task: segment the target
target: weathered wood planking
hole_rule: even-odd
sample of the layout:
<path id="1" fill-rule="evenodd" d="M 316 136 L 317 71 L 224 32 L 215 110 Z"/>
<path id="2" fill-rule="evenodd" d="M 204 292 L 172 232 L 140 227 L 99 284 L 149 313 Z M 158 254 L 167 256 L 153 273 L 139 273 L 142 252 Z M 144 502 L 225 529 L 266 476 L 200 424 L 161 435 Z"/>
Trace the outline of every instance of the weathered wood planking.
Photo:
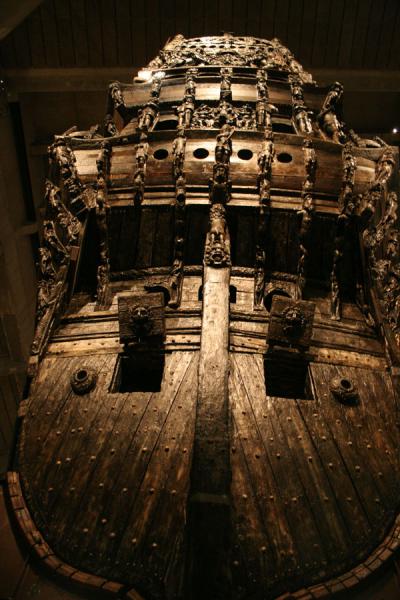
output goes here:
<path id="1" fill-rule="evenodd" d="M 265 395 L 262 355 L 231 354 L 232 365 L 230 394 L 234 429 L 232 490 L 237 521 L 239 566 L 245 571 L 250 570 L 260 585 L 265 571 L 255 544 L 250 548 L 243 533 L 240 516 L 246 508 L 246 522 L 251 530 L 265 531 L 265 540 L 272 544 L 272 549 L 264 541 L 262 553 L 276 561 L 276 550 L 287 546 L 275 531 L 278 523 L 287 522 L 287 539 L 292 540 L 296 569 L 276 563 L 275 572 L 285 573 L 285 584 L 280 589 L 296 587 L 296 571 L 307 572 L 312 581 L 332 575 L 332 564 L 339 571 L 354 561 L 361 561 L 381 538 L 393 519 L 399 483 L 398 433 L 395 425 L 387 420 L 396 407 L 386 373 L 351 367 L 336 367 L 329 365 L 311 365 L 314 400 L 294 400 L 283 398 L 270 398 Z M 329 390 L 329 381 L 336 374 L 355 380 L 360 391 L 360 404 L 348 406 L 338 403 Z M 276 511 L 272 523 L 262 518 L 263 511 Z M 263 486 L 249 494 L 250 484 L 263 481 Z M 270 575 L 267 584 L 273 587 L 276 582 Z M 263 476 L 260 469 L 273 470 Z M 274 495 L 274 481 L 280 483 Z"/>

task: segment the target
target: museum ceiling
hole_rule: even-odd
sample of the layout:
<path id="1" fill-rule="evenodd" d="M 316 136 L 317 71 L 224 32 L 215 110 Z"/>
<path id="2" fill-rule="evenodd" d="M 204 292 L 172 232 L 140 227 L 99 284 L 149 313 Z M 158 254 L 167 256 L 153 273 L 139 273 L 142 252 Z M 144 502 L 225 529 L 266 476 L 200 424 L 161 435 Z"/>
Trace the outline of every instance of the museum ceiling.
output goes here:
<path id="1" fill-rule="evenodd" d="M 400 3 L 396 0 L 385 0 L 378 3 L 371 0 L 178 0 L 146 2 L 142 0 L 28 0 L 18 3 L 28 14 L 0 43 L 0 63 L 10 96 L 14 99 L 36 93 L 36 98 L 29 98 L 37 141 L 46 142 L 52 132 L 77 121 L 78 126 L 87 127 L 89 116 L 85 110 L 89 102 L 92 114 L 103 116 L 105 86 L 112 79 L 129 80 L 134 72 L 149 61 L 170 36 L 180 33 L 188 37 L 217 34 L 227 30 L 237 35 L 252 35 L 265 38 L 278 37 L 307 69 L 312 71 L 316 81 L 324 83 L 340 78 L 346 89 L 345 117 L 360 132 L 390 133 L 396 125 L 400 92 L 400 37 L 396 35 L 400 22 Z M 60 98 L 48 97 L 45 125 L 37 104 L 46 105 L 44 94 L 57 94 L 61 91 L 72 95 L 63 97 L 71 108 L 66 111 Z"/>

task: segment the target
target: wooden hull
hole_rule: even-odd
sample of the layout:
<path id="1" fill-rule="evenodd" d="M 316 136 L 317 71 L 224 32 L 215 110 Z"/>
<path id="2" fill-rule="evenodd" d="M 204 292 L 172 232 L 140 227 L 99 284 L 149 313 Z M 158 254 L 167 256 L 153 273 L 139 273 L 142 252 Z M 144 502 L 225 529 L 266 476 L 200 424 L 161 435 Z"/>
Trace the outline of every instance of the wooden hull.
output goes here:
<path id="1" fill-rule="evenodd" d="M 132 600 L 284 600 L 328 597 L 357 585 L 393 554 L 400 544 L 399 526 L 400 472 L 398 413 L 400 314 L 396 152 L 379 140 L 362 140 L 340 120 L 341 84 L 333 84 L 322 101 L 321 92 L 279 41 L 227 36 L 192 40 L 175 37 L 149 67 L 149 82 L 111 83 L 104 128 L 58 135 L 50 151 L 52 181 L 46 183 L 46 214 L 41 243 L 37 325 L 30 364 L 31 389 L 20 410 L 21 422 L 15 471 L 9 476 L 10 494 L 16 517 L 33 551 L 52 571 L 99 593 Z"/>
<path id="2" fill-rule="evenodd" d="M 231 487 L 231 554 L 228 559 L 233 581 L 232 598 L 274 598 L 287 591 L 329 580 L 363 563 L 386 536 L 397 515 L 400 483 L 396 402 L 382 352 L 375 347 L 372 355 L 347 352 L 345 360 L 339 350 L 319 348 L 319 358 L 309 366 L 310 396 L 300 400 L 267 396 L 265 388 L 263 340 L 267 324 L 264 318 L 251 338 L 245 321 L 231 320 L 229 395 L 229 412 Z M 74 568 L 138 590 L 145 599 L 182 598 L 187 542 L 187 511 L 194 438 L 198 381 L 199 339 L 195 332 L 186 337 L 186 350 L 172 350 L 166 354 L 163 381 L 159 392 L 110 393 L 118 354 L 103 349 L 108 335 L 88 325 L 88 349 L 75 356 L 72 325 L 64 324 L 55 341 L 42 364 L 29 401 L 20 436 L 19 463 L 24 495 L 34 522 L 57 557 Z M 334 398 L 329 386 L 335 376 L 351 380 L 359 392 L 359 403 L 347 406 Z M 97 387 L 82 396 L 71 390 L 70 376 L 82 366 L 97 371 Z M 350 317 L 340 327 L 348 331 L 367 327 Z M 337 331 L 343 346 L 352 347 L 344 332 Z M 338 364 L 331 364 L 325 353 L 332 352 Z M 195 315 L 185 323 L 186 331 L 191 322 L 196 330 Z M 233 306 L 230 317 L 244 315 Z M 326 321 L 322 312 L 317 324 L 321 327 Z M 96 350 L 90 351 L 90 343 L 97 343 Z"/>

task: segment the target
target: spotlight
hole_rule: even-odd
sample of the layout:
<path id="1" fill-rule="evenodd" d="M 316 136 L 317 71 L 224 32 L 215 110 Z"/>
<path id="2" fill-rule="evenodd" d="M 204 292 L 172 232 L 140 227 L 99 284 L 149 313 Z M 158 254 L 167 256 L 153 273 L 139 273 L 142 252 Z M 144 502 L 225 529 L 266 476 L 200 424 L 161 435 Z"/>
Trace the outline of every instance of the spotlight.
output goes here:
<path id="1" fill-rule="evenodd" d="M 393 128 L 392 131 L 393 134 L 397 134 L 398 132 L 398 128 Z"/>

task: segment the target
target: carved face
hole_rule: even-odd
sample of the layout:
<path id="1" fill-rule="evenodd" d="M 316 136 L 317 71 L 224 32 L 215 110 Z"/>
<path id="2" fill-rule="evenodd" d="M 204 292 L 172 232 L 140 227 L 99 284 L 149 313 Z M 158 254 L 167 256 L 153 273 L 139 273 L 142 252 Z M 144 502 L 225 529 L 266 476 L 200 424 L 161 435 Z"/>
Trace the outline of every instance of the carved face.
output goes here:
<path id="1" fill-rule="evenodd" d="M 229 263 L 229 256 L 226 251 L 224 244 L 219 241 L 216 241 L 210 251 L 209 256 L 209 261 L 215 266 L 223 266 Z"/>
<path id="2" fill-rule="evenodd" d="M 283 329 L 286 334 L 290 336 L 296 337 L 301 335 L 305 327 L 306 323 L 306 319 L 302 311 L 298 307 L 294 306 L 295 307 L 289 307 L 284 311 L 283 316 Z"/>
<path id="3" fill-rule="evenodd" d="M 130 309 L 130 320 L 136 323 L 143 323 L 147 321 L 150 317 L 149 311 L 146 307 L 140 306 L 135 306 Z"/>

